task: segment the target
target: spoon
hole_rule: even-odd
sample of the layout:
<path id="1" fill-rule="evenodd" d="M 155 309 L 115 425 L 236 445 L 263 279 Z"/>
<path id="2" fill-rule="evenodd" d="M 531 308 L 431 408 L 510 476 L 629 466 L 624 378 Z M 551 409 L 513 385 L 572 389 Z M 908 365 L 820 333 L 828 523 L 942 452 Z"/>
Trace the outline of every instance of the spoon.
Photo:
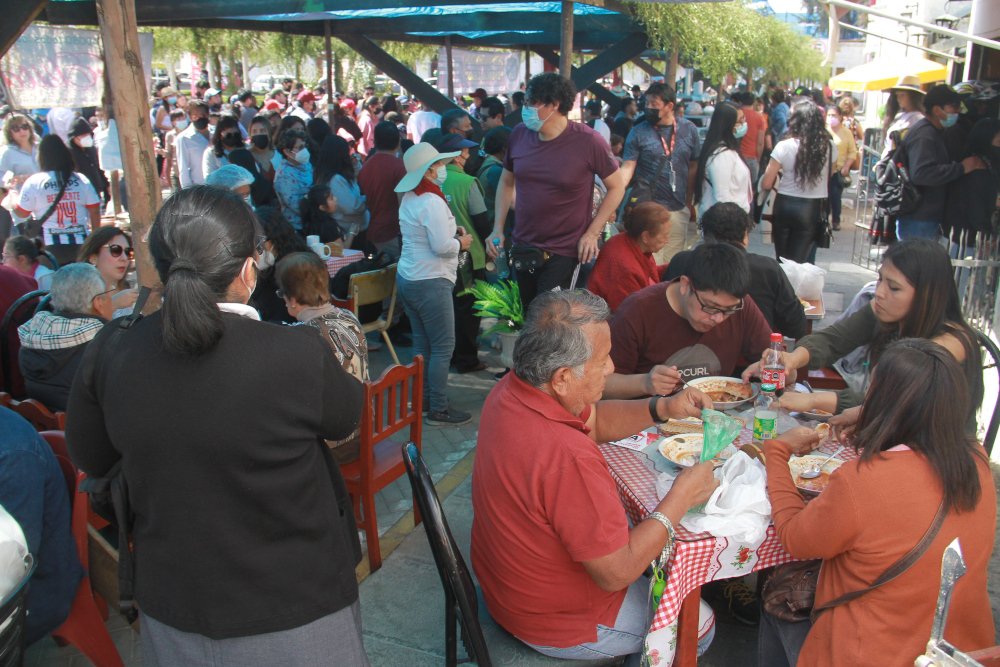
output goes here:
<path id="1" fill-rule="evenodd" d="M 821 470 L 825 464 L 831 460 L 845 448 L 841 446 L 824 460 L 820 463 L 815 465 L 799 474 L 799 477 L 803 479 L 813 479 L 819 477 L 821 474 Z"/>

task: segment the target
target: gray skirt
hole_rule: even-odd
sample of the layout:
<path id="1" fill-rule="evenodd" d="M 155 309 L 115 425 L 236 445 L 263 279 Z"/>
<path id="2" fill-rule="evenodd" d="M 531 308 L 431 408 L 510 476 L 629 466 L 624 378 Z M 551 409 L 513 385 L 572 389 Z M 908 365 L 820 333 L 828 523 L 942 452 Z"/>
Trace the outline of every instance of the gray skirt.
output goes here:
<path id="1" fill-rule="evenodd" d="M 370 667 L 362 642 L 360 605 L 357 600 L 353 605 L 302 626 L 284 631 L 217 640 L 199 634 L 180 631 L 144 614 L 141 621 L 141 642 L 144 667 L 270 667 L 278 665 L 285 667 L 312 667 L 326 665 L 341 667 Z"/>

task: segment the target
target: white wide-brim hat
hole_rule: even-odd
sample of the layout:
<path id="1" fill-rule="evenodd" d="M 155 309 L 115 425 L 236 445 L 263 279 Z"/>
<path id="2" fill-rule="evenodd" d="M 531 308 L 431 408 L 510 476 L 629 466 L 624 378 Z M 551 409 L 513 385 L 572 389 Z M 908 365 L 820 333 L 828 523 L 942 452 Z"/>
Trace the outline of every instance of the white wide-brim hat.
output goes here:
<path id="1" fill-rule="evenodd" d="M 410 192 L 419 184 L 428 168 L 436 162 L 446 159 L 452 159 L 460 155 L 461 151 L 445 153 L 439 153 L 431 144 L 422 142 L 411 146 L 405 153 L 403 158 L 406 174 L 397 185 L 394 190 L 398 193 Z"/>

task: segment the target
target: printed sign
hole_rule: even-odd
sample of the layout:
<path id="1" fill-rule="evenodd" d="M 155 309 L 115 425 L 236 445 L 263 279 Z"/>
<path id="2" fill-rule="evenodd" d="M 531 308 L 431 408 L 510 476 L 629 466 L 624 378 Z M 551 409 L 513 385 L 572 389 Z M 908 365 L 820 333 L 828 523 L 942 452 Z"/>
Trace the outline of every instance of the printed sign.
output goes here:
<path id="1" fill-rule="evenodd" d="M 491 50 L 471 50 L 452 48 L 452 57 L 454 72 L 454 89 L 456 94 L 468 94 L 481 87 L 492 94 L 500 92 L 509 93 L 517 90 L 524 81 L 524 72 L 523 54 L 519 51 Z M 441 47 L 438 58 L 438 71 L 437 88 L 443 92 L 447 91 L 448 74 L 446 49 Z"/>
<path id="2" fill-rule="evenodd" d="M 29 109 L 61 107 L 76 108 L 100 105 L 103 88 L 102 78 L 104 69 L 99 31 L 39 25 L 30 25 L 3 59 L 3 74 L 19 108 Z M 152 58 L 153 38 L 152 33 L 140 33 L 139 38 L 147 89 L 151 87 L 150 75 Z"/>

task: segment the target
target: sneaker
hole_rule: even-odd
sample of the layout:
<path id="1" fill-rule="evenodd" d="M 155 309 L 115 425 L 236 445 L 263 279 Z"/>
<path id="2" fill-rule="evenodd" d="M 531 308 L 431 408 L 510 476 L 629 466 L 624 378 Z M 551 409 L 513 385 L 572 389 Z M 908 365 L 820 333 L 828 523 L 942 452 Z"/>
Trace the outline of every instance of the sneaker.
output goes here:
<path id="1" fill-rule="evenodd" d="M 485 364 L 481 361 L 471 365 L 467 366 L 463 366 L 455 365 L 454 367 L 456 372 L 460 374 L 465 374 L 483 371 L 487 368 Z"/>
<path id="2" fill-rule="evenodd" d="M 427 424 L 434 425 L 462 425 L 470 422 L 472 418 L 470 413 L 460 411 L 452 408 L 444 411 L 432 411 L 428 412 L 425 420 Z"/>
<path id="3" fill-rule="evenodd" d="M 740 578 L 710 582 L 704 585 L 702 589 L 703 597 L 710 603 L 714 610 L 744 625 L 751 626 L 758 626 L 760 611 L 758 597 L 753 589 Z"/>
<path id="4" fill-rule="evenodd" d="M 836 221 L 832 223 L 832 229 L 835 231 L 840 231 L 841 229 L 841 223 L 838 221 Z"/>

